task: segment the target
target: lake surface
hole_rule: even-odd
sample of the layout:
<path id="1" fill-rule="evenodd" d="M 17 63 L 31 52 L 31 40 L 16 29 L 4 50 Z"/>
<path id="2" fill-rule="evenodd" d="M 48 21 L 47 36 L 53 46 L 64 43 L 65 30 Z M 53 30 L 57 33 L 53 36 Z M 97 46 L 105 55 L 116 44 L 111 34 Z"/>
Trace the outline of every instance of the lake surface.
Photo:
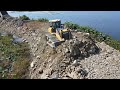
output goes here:
<path id="1" fill-rule="evenodd" d="M 89 26 L 95 28 L 96 28 L 96 30 L 103 32 L 110 35 L 114 38 L 120 40 L 120 11 L 44 11 L 24 12 L 8 11 L 8 12 L 11 16 L 18 17 L 24 15 L 26 15 L 32 19 L 32 18 L 36 19 L 41 18 L 46 18 L 50 20 L 51 19 L 61 19 L 62 23 L 67 22 L 65 21 L 70 21 L 77 24 L 85 26 Z"/>

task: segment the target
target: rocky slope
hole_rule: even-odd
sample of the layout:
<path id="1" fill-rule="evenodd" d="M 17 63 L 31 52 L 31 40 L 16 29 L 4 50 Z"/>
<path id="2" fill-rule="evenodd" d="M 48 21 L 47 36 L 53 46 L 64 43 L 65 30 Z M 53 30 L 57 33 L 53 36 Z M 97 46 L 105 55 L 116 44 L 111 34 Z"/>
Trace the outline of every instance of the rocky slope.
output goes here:
<path id="1" fill-rule="evenodd" d="M 120 77 L 120 52 L 107 45 L 103 42 L 102 43 L 96 42 L 92 39 L 90 38 L 89 34 L 78 32 L 72 32 L 73 38 L 72 40 L 69 40 L 63 43 L 55 49 L 53 49 L 46 44 L 45 37 L 45 33 L 47 32 L 48 24 L 49 23 L 44 23 L 35 21 L 25 22 L 16 18 L 7 18 L 4 20 L 0 20 L 0 32 L 9 32 L 18 36 L 22 37 L 24 41 L 28 42 L 29 46 L 30 44 L 32 62 L 31 62 L 29 71 L 29 75 L 31 79 L 52 79 L 56 78 L 61 79 L 106 79 L 119 79 Z"/>

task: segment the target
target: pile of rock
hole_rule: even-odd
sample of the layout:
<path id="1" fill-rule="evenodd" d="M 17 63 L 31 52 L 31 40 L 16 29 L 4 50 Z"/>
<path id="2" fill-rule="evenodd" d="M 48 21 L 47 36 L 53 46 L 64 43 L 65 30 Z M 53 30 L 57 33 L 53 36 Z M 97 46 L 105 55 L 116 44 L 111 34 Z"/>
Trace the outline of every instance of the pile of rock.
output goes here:
<path id="1" fill-rule="evenodd" d="M 78 40 L 80 39 L 74 38 L 76 39 L 72 39 L 68 41 L 66 41 L 66 42 L 62 44 L 63 50 L 62 48 L 63 55 L 67 55 L 66 54 L 68 55 L 69 53 L 69 57 L 73 57 L 75 59 L 82 59 L 86 57 L 89 57 L 90 55 L 99 53 L 99 49 L 100 50 L 95 44 L 96 43 L 94 43 L 90 41 L 91 42 L 85 41 L 85 42 Z"/>
<path id="2" fill-rule="evenodd" d="M 92 41 L 88 40 L 90 41 L 84 41 L 86 40 L 82 41 L 81 38 L 79 41 L 79 38 L 73 38 L 75 39 L 68 40 L 63 43 L 56 48 L 56 53 L 54 54 L 50 54 L 49 56 L 47 61 L 47 59 L 43 61 L 43 62 L 45 66 L 45 67 L 41 64 L 40 68 L 43 67 L 45 68 L 42 69 L 42 73 L 41 73 L 36 77 L 43 79 L 84 79 L 86 78 L 88 74 L 88 70 L 84 68 L 83 67 L 80 63 L 83 59 L 93 55 L 94 54 L 100 53 L 98 52 L 100 51 L 96 44 Z M 51 51 L 47 50 L 49 51 L 47 52 L 53 52 Z M 51 60 L 51 57 L 55 57 L 53 58 Z M 53 56 L 56 55 L 56 57 Z"/>
<path id="3" fill-rule="evenodd" d="M 80 39 L 75 38 L 70 40 L 62 44 L 62 52 L 64 56 L 64 59 L 61 61 L 60 66 L 61 70 L 64 70 L 64 72 L 60 77 L 65 79 L 66 77 L 66 79 L 69 78 L 77 79 L 84 78 L 87 76 L 88 72 L 88 70 L 84 69 L 80 63 L 80 61 L 94 54 L 95 54 L 99 53 L 100 49 L 98 48 L 94 42 L 90 41 L 83 41 L 85 42 L 78 40 Z"/>

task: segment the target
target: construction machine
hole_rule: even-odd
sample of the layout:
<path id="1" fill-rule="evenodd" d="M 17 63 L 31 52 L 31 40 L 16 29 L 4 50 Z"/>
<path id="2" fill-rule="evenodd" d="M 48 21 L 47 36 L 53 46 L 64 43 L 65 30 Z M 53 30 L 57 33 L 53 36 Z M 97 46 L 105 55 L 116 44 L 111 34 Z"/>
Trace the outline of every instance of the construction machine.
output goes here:
<path id="1" fill-rule="evenodd" d="M 51 46 L 53 48 L 57 47 L 59 45 L 66 40 L 68 40 L 72 38 L 72 36 L 70 30 L 66 28 L 64 28 L 64 24 L 61 24 L 61 20 L 60 19 L 56 19 L 54 20 L 49 20 L 49 25 L 50 27 L 48 29 L 48 33 L 46 35 L 47 44 Z"/>

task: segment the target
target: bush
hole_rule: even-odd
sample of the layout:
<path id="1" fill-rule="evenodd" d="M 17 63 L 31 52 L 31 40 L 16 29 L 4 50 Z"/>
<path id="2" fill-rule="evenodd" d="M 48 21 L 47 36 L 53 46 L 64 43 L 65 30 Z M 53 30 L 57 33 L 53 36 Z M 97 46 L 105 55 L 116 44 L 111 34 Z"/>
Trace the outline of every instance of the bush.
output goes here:
<path id="1" fill-rule="evenodd" d="M 23 20 L 29 20 L 42 22 L 48 22 L 49 20 L 45 18 L 40 18 L 36 20 L 32 18 L 31 20 L 28 16 L 24 15 L 19 17 L 19 18 Z"/>
<path id="2" fill-rule="evenodd" d="M 45 18 L 39 18 L 38 21 L 41 22 L 48 22 L 49 20 Z"/>
<path id="3" fill-rule="evenodd" d="M 24 15 L 19 17 L 21 18 L 19 19 L 26 20 L 30 20 L 30 18 L 28 16 Z"/>
<path id="4" fill-rule="evenodd" d="M 79 25 L 78 24 L 74 24 L 71 22 L 66 22 L 64 23 L 65 27 L 66 27 L 70 29 L 78 29 L 79 27 Z"/>

